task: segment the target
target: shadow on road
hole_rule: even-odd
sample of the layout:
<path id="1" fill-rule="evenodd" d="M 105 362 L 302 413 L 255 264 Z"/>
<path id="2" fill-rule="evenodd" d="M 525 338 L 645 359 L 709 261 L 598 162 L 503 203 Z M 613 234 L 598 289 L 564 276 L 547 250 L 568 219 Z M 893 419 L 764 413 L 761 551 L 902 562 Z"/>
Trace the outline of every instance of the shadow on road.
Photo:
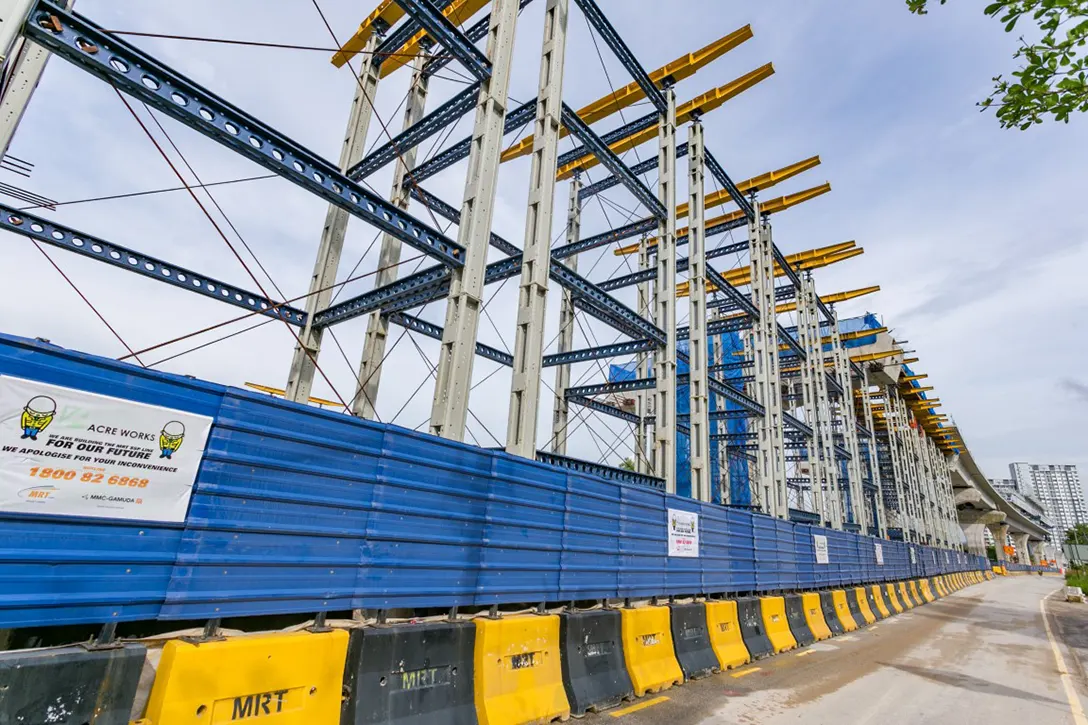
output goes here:
<path id="1" fill-rule="evenodd" d="M 933 682 L 988 695 L 1003 696 L 1018 699 L 1056 704 L 1065 707 L 1066 703 L 1025 690 L 1006 686 L 983 679 L 960 673 L 914 666 L 905 664 L 887 663 L 877 663 L 884 666 L 908 673 Z"/>

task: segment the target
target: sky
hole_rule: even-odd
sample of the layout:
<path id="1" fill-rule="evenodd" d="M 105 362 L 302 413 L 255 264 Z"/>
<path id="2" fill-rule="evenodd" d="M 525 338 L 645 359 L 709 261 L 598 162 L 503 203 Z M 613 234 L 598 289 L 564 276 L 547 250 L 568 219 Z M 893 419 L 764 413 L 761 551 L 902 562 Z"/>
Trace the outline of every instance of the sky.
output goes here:
<path id="1" fill-rule="evenodd" d="M 974 104 L 988 93 L 992 76 L 1012 70 L 1016 39 L 982 14 L 983 3 L 961 0 L 917 18 L 901 2 L 765 0 L 757 4 L 730 0 L 600 0 L 600 4 L 645 67 L 651 70 L 749 23 L 755 37 L 677 86 L 680 103 L 771 61 L 776 75 L 703 117 L 708 147 L 737 181 L 819 154 L 823 164 L 760 195 L 768 199 L 831 181 L 834 191 L 773 218 L 775 241 L 787 253 L 854 239 L 866 254 L 814 273 L 821 294 L 878 284 L 881 292 L 839 305 L 841 318 L 874 311 L 921 360 L 918 364 L 988 477 L 1006 477 L 1009 462 L 1076 463 L 1088 477 L 1088 397 L 1083 320 L 1088 304 L 1088 220 L 1083 179 L 1088 163 L 1088 116 L 1019 132 L 1006 130 Z M 216 187 L 198 198 L 247 263 L 245 269 L 205 214 L 186 191 L 63 205 L 44 217 L 280 300 L 306 294 L 327 205 L 286 180 L 273 178 Z M 62 60 L 52 59 L 9 152 L 35 165 L 29 180 L 0 171 L 0 179 L 62 202 L 179 186 L 178 176 L 111 87 Z M 330 52 L 134 37 L 134 44 L 326 158 L 337 160 L 356 80 L 351 71 L 330 65 Z M 341 0 L 191 0 L 185 3 L 78 0 L 77 10 L 111 30 L 238 39 L 329 48 L 352 33 L 369 8 Z M 0 331 L 119 358 L 127 350 L 28 239 L 6 233 L 0 273 Z M 142 350 L 238 316 L 234 308 L 55 249 L 46 252 L 133 350 Z M 138 356 L 158 369 L 240 386 L 249 381 L 284 387 L 295 341 L 283 324 L 249 319 Z M 378 405 L 381 420 L 426 430 L 438 342 L 392 329 Z M 233 180 L 267 172 L 167 117 L 132 106 L 187 183 Z M 575 109 L 630 81 L 572 2 L 563 97 Z M 510 377 L 508 369 L 476 359 L 468 440 L 492 447 L 505 443 Z M 351 397 L 366 327 L 364 317 L 335 327 L 335 341 L 327 338 L 313 395 Z M 519 104 L 536 94 L 544 0 L 536 0 L 519 16 L 510 97 Z M 492 228 L 518 246 L 524 246 L 528 158 L 502 165 Z M 571 455 L 614 464 L 631 453 L 625 423 L 598 418 L 572 432 Z M 517 278 L 489 293 L 478 339 L 499 348 L 514 348 Z M 368 148 L 399 132 L 409 72 L 402 68 L 379 85 Z M 618 188 L 583 209 L 583 234 L 594 234 L 646 215 L 629 193 Z M 338 279 L 374 272 L 378 253 L 375 230 L 352 219 Z M 579 270 L 595 282 L 630 271 L 637 262 L 603 250 L 580 257 Z M 466 162 L 427 181 L 426 188 L 457 207 L 463 195 Z M 465 87 L 464 73 L 453 64 L 431 85 L 429 110 Z M 553 372 L 547 369 L 541 396 L 538 442 L 544 448 L 550 436 Z M 615 341 L 616 333 L 587 321 L 576 336 L 576 348 Z M 547 307 L 548 352 L 555 351 L 559 295 L 553 285 Z M 553 238 L 563 235 L 568 186 L 556 186 Z M 642 104 L 595 126 L 599 133 L 649 112 Z M 391 164 L 367 179 L 374 191 L 389 195 Z M 574 368 L 574 380 L 601 381 L 602 367 L 591 362 Z M 373 287 L 370 275 L 342 287 L 341 300 Z M 453 127 L 448 144 L 471 133 L 471 114 Z M 433 303 L 419 315 L 441 325 L 445 304 Z M 624 156 L 629 164 L 657 153 L 652 142 Z M 428 263 L 406 248 L 402 275 Z M 686 161 L 680 161 L 679 199 L 686 198 Z M 720 260 L 719 271 L 746 263 L 740 256 Z M 428 210 L 414 203 L 411 213 L 429 221 Z M 420 148 L 421 157 L 438 150 L 432 140 Z M 631 289 L 616 295 L 634 307 Z"/>

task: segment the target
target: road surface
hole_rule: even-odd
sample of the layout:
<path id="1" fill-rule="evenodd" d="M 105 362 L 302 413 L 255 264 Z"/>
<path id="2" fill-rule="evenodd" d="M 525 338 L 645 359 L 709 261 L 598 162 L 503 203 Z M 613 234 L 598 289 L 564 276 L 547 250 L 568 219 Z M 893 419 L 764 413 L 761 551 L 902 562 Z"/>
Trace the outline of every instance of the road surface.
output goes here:
<path id="1" fill-rule="evenodd" d="M 761 661 L 752 666 L 709 677 L 583 720 L 584 725 L 712 725 L 730 723 L 779 725 L 787 723 L 907 725 L 941 723 L 984 723 L 988 725 L 1087 725 L 1080 699 L 1088 703 L 1084 664 L 1088 662 L 1088 604 L 1074 605 L 1051 599 L 1045 603 L 1051 635 L 1044 624 L 1040 603 L 1064 585 L 1060 577 L 1015 576 L 984 582 L 849 635 Z M 1056 654 L 1062 658 L 1067 676 L 1060 676 Z"/>

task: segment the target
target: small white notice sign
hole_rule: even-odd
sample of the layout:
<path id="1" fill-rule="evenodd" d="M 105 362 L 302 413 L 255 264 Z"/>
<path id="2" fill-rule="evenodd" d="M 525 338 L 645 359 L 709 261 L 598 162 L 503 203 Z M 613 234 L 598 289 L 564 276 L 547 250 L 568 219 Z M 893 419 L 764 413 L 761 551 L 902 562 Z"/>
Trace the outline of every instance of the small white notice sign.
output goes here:
<path id="1" fill-rule="evenodd" d="M 212 423 L 210 417 L 44 383 L 0 375 L 0 511 L 14 513 L 183 522 Z"/>
<path id="2" fill-rule="evenodd" d="M 667 509 L 668 521 L 668 556 L 675 557 L 697 558 L 699 554 L 699 533 L 698 514 L 686 511 L 674 509 Z"/>
<path id="3" fill-rule="evenodd" d="M 826 536 L 820 535 L 813 535 L 815 558 L 817 564 L 829 564 L 829 557 L 828 540 Z"/>
<path id="4" fill-rule="evenodd" d="M 911 563 L 914 564 L 917 562 L 915 549 L 911 548 L 910 550 L 909 548 Z"/>
<path id="5" fill-rule="evenodd" d="M 882 546 L 881 544 L 874 544 L 874 551 L 877 565 L 884 566 L 884 558 Z"/>

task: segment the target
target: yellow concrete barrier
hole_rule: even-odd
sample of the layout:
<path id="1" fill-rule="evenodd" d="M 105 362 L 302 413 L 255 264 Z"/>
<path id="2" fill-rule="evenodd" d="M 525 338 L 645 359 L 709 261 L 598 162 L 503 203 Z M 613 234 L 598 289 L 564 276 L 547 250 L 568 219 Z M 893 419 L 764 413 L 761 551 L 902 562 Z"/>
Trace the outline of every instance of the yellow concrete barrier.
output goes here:
<path id="1" fill-rule="evenodd" d="M 683 675 L 675 655 L 670 624 L 670 614 L 668 606 L 651 606 L 621 609 L 621 631 L 627 670 L 636 696 L 659 691 L 683 682 Z"/>
<path id="2" fill-rule="evenodd" d="M 832 596 L 836 613 L 845 631 L 848 632 L 856 630 L 858 626 L 849 609 L 845 591 L 843 590 L 832 590 Z"/>
<path id="3" fill-rule="evenodd" d="M 910 610 L 915 606 L 909 595 L 906 582 L 900 581 L 898 584 L 898 588 L 899 598 L 905 610 Z"/>
<path id="4" fill-rule="evenodd" d="M 872 585 L 871 590 L 873 595 L 873 599 L 878 611 L 883 619 L 891 616 L 891 612 L 885 603 L 882 591 L 880 585 Z"/>
<path id="5" fill-rule="evenodd" d="M 493 619 L 475 618 L 476 636 L 474 655 L 474 692 L 477 715 L 480 725 L 520 725 L 528 723 L 545 723 L 557 718 L 566 719 L 571 713 L 562 679 L 560 652 L 560 618 L 555 615 L 526 615 Z"/>
<path id="6" fill-rule="evenodd" d="M 943 575 L 936 577 L 935 582 L 938 595 L 943 598 L 948 596 L 949 592 L 945 584 L 945 578 Z"/>
<path id="7" fill-rule="evenodd" d="M 930 588 L 928 580 L 922 579 L 917 582 L 917 586 L 919 587 L 921 596 L 926 603 L 932 603 L 935 598 Z"/>
<path id="8" fill-rule="evenodd" d="M 779 653 L 793 649 L 797 647 L 797 642 L 790 629 L 785 610 L 785 601 L 783 597 L 760 597 L 760 608 L 765 631 L 771 643 L 775 653 Z"/>
<path id="9" fill-rule="evenodd" d="M 151 725 L 204 725 L 251 719 L 286 725 L 339 722 L 343 678 L 349 635 L 344 630 L 322 633 L 297 632 L 243 636 L 195 644 L 179 640 L 168 641 L 165 645 L 147 706 L 145 721 Z"/>
<path id="10" fill-rule="evenodd" d="M 859 610 L 867 625 L 875 624 L 876 618 L 868 603 L 864 588 L 860 587 L 851 590 L 854 596 Z"/>
<path id="11" fill-rule="evenodd" d="M 805 619 L 816 640 L 819 641 L 832 638 L 832 634 L 826 622 L 821 605 L 820 596 L 819 592 L 808 592 L 802 594 L 802 603 Z"/>
<path id="12" fill-rule="evenodd" d="M 722 670 L 731 669 L 748 663 L 750 658 L 741 633 L 736 601 L 705 602 L 708 629 L 712 648 L 719 661 Z"/>
<path id="13" fill-rule="evenodd" d="M 925 603 L 919 592 L 918 586 L 916 580 L 909 580 L 907 583 L 908 589 L 912 597 L 914 602 L 920 605 Z"/>

